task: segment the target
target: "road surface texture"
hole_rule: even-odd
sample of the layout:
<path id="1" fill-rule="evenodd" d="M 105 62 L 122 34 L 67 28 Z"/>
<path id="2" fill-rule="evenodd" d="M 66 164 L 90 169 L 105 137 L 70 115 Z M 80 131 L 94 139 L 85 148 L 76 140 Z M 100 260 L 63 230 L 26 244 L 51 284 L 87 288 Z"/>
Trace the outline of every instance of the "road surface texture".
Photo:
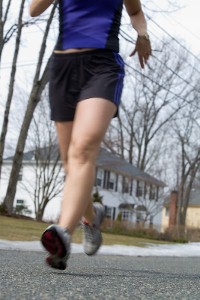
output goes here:
<path id="1" fill-rule="evenodd" d="M 88 257 L 83 254 L 72 254 L 70 259 L 68 268 L 64 271 L 57 270 L 48 268 L 44 263 L 45 253 L 39 252 L 18 251 L 0 250 L 0 300 L 24 299 L 31 300 L 57 300 L 73 299 L 75 300 L 84 299 L 88 300 L 93 299 L 128 299 L 132 300 L 177 299 L 183 300 L 187 299 L 196 300 L 200 300 L 200 263 L 199 258 L 145 257 L 98 255 L 92 257 Z"/>

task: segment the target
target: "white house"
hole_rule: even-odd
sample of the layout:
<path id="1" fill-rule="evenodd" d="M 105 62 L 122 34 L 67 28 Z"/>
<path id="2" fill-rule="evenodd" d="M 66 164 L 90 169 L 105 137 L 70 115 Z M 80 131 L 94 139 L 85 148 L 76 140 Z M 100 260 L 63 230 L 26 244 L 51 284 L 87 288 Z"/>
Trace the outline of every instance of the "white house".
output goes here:
<path id="1" fill-rule="evenodd" d="M 148 213 L 148 217 L 151 222 L 158 227 L 161 225 L 161 208 L 163 201 L 162 197 L 165 184 L 161 181 L 140 170 L 119 157 L 101 148 L 96 163 L 96 179 L 94 189 L 94 193 L 97 189 L 101 196 L 103 196 L 102 201 L 106 208 L 107 217 L 108 217 L 114 220 L 120 215 L 122 220 L 133 222 L 138 222 L 143 220 Z M 41 180 L 37 180 L 40 175 L 36 173 L 36 168 L 35 151 L 30 151 L 25 153 L 21 171 L 18 181 L 17 191 L 15 197 L 14 206 L 26 205 L 31 212 L 31 216 L 35 217 L 34 208 L 34 200 L 36 188 L 36 181 L 38 185 Z M 60 191 L 47 205 L 44 212 L 44 220 L 53 220 L 57 219 L 59 215 L 62 195 Z M 4 199 L 6 192 L 12 162 L 11 158 L 4 161 L 1 184 L 1 201 Z M 54 172 L 58 174 L 57 181 L 63 185 L 64 179 L 64 172 L 61 166 L 62 164 L 60 160 L 59 160 L 54 170 Z M 52 155 L 49 171 L 51 170 L 55 164 L 54 159 L 55 155 Z M 57 182 L 54 189 L 58 186 Z M 46 152 L 44 148 L 42 152 Z"/>

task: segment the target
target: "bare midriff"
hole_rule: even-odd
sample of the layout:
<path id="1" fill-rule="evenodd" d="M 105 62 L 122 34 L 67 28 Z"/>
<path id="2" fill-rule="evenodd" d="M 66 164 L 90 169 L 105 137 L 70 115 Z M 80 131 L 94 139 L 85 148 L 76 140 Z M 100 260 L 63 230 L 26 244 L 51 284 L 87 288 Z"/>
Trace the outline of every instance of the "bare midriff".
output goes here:
<path id="1" fill-rule="evenodd" d="M 67 53 L 71 53 L 82 52 L 95 50 L 97 48 L 77 48 L 79 49 L 75 48 L 71 48 L 73 49 L 59 50 L 54 50 L 54 53 L 64 54 Z"/>

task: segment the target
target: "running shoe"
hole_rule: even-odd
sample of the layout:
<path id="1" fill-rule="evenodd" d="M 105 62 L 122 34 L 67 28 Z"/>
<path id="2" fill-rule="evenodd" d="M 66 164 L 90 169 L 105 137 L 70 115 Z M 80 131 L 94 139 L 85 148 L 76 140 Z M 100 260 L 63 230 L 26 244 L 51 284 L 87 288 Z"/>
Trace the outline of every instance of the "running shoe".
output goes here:
<path id="1" fill-rule="evenodd" d="M 96 202 L 92 205 L 94 205 L 94 209 L 96 214 L 93 224 L 93 225 L 88 224 L 87 222 L 83 222 L 82 225 L 84 233 L 83 241 L 83 245 L 85 254 L 90 255 L 94 255 L 98 250 L 102 243 L 102 235 L 100 229 L 100 227 L 102 223 L 105 216 L 105 209 L 103 205 L 97 202 Z"/>
<path id="2" fill-rule="evenodd" d="M 70 234 L 59 226 L 57 225 L 50 225 L 44 232 L 41 237 L 41 242 L 44 247 L 49 253 L 50 254 L 46 259 L 47 264 L 53 268 L 59 269 L 62 270 L 66 269 L 67 265 L 67 261 L 69 257 L 70 253 L 70 244 L 71 238 Z"/>

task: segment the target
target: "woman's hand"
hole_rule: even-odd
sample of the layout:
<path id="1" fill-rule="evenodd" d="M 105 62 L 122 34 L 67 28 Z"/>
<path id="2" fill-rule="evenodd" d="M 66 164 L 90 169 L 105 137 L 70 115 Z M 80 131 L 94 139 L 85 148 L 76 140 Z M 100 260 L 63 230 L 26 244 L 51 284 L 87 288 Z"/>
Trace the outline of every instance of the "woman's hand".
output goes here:
<path id="1" fill-rule="evenodd" d="M 135 48 L 131 54 L 129 55 L 132 56 L 137 52 L 141 68 L 145 68 L 144 67 L 151 54 L 151 45 L 150 40 L 147 33 L 147 24 L 141 5 L 141 1 L 139 0 L 124 0 L 124 3 L 127 10 L 127 12 L 130 17 L 132 26 L 136 31 L 138 35 L 136 43 Z"/>
<path id="2" fill-rule="evenodd" d="M 137 51 L 138 55 L 138 56 L 141 67 L 143 69 L 152 52 L 151 47 L 150 39 L 149 38 L 147 34 L 143 35 L 138 35 L 136 42 L 135 48 L 131 54 L 130 53 L 130 57 L 136 54 Z"/>

